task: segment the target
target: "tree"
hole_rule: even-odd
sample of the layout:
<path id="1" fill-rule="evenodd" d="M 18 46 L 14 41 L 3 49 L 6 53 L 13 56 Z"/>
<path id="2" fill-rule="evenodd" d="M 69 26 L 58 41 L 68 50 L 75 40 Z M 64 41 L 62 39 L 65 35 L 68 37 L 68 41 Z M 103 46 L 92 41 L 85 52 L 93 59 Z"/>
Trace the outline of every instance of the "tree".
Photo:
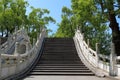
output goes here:
<path id="1" fill-rule="evenodd" d="M 7 35 L 8 33 L 8 26 L 7 28 L 8 21 L 5 21 L 8 14 L 9 9 L 9 5 L 7 4 L 11 3 L 11 0 L 1 0 L 0 3 L 0 21 L 1 25 L 0 28 L 1 26 L 2 36 L 4 35 L 4 30 L 7 29 Z"/>
<path id="2" fill-rule="evenodd" d="M 24 23 L 25 23 L 26 18 L 27 18 L 25 14 L 26 12 L 26 10 L 27 2 L 26 2 L 23 0 L 1 0 L 0 3 L 0 12 L 1 10 L 0 15 L 0 21 L 1 25 L 0 28 L 1 26 L 2 36 L 4 36 L 2 35 L 8 36 L 8 32 L 12 33 L 14 31 L 15 27 L 19 27 L 18 28 Z M 2 34 L 5 33 L 7 34 Z"/>
<path id="3" fill-rule="evenodd" d="M 28 17 L 29 23 L 29 35 L 32 35 L 30 36 L 34 38 L 37 37 L 37 33 L 40 33 L 40 28 L 43 29 L 41 28 L 46 28 L 46 25 L 50 24 L 48 23 L 50 22 L 54 22 L 55 24 L 55 21 L 52 17 L 48 16 L 44 16 L 45 14 L 49 14 L 49 11 L 47 9 L 43 9 L 39 8 L 35 9 L 34 7 L 31 7 L 32 11 L 30 13 Z"/>
<path id="4" fill-rule="evenodd" d="M 28 24 L 26 22 L 27 20 L 26 9 L 28 5 L 29 5 L 27 1 L 21 0 L 16 0 L 12 2 L 10 6 L 14 14 L 13 18 L 14 22 L 14 26 L 13 24 L 14 28 L 17 27 L 19 30 L 20 28 L 20 27 L 24 26 L 24 27 Z M 13 30 L 14 30 L 14 29 L 13 28 Z"/>
<path id="5" fill-rule="evenodd" d="M 101 14 L 103 14 L 102 17 L 107 17 L 107 20 L 110 22 L 109 27 L 111 28 L 112 32 L 112 41 L 115 45 L 115 52 L 119 57 L 120 53 L 120 45 L 119 47 L 120 43 L 120 32 L 119 25 L 118 25 L 116 17 L 118 16 L 119 18 L 120 10 L 120 0 L 94 0 L 94 2 L 95 2 L 97 6 L 101 6 L 100 7 L 96 7 L 100 10 L 101 10 Z"/>
<path id="6" fill-rule="evenodd" d="M 75 1 L 77 0 L 72 0 L 72 5 L 73 13 L 75 14 L 76 18 L 77 25 L 80 26 L 81 31 L 84 33 L 85 40 L 90 39 L 91 44 L 90 42 L 91 47 L 95 50 L 95 43 L 100 43 L 100 52 L 103 54 L 108 54 L 110 53 L 109 50 L 110 52 L 109 48 L 110 50 L 109 46 L 111 39 L 110 33 L 107 31 L 108 29 L 106 22 L 107 22 L 107 18 L 106 17 L 102 17 L 101 13 L 100 12 L 93 0 L 89 0 L 83 1 L 85 0 L 81 0 Z"/>
<path id="7" fill-rule="evenodd" d="M 50 16 L 47 15 L 50 13 L 47 9 L 36 8 L 32 7 L 31 8 L 32 11 L 27 15 L 26 14 L 26 9 L 29 5 L 27 1 L 23 0 L 1 0 L 0 3 L 0 29 L 1 27 L 0 32 L 2 33 L 2 37 L 3 35 L 8 36 L 8 32 L 13 33 L 15 29 L 15 28 L 19 29 L 23 27 L 26 29 L 27 29 L 28 32 L 31 38 L 32 41 L 32 38 L 36 38 L 38 33 L 40 33 L 40 28 L 48 28 L 46 27 L 49 23 L 50 22 L 54 22 L 55 24 L 55 20 Z"/>
<path id="8" fill-rule="evenodd" d="M 72 17 L 73 13 L 72 12 L 69 8 L 65 7 L 63 7 L 62 10 L 62 16 L 61 14 L 62 20 L 60 24 L 58 24 L 59 27 L 55 35 L 55 37 L 72 37 L 74 34 L 74 30 L 73 26 Z"/>
<path id="9" fill-rule="evenodd" d="M 90 45 L 95 51 L 95 43 L 100 43 L 100 50 L 102 54 L 108 54 L 110 53 L 109 46 L 108 46 L 111 39 L 110 33 L 106 30 L 108 30 L 108 28 L 106 24 L 107 20 L 106 17 L 101 17 L 101 13 L 100 12 L 95 5 L 94 1 L 90 0 L 72 0 L 72 9 L 69 9 L 65 7 L 62 8 L 62 20 L 60 24 L 59 23 L 59 27 L 57 33 L 55 35 L 58 37 L 72 37 L 74 36 L 74 32 L 76 31 L 74 31 L 78 26 L 83 34 L 84 33 L 85 40 L 90 39 Z"/>

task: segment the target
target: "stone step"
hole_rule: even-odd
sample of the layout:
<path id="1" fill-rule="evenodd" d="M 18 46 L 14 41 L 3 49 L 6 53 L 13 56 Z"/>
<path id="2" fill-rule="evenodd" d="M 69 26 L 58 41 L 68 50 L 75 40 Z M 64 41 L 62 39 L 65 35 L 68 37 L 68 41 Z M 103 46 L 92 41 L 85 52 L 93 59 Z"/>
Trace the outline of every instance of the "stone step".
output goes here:
<path id="1" fill-rule="evenodd" d="M 86 75 L 92 76 L 94 75 L 82 62 L 79 58 L 79 57 L 76 50 L 73 39 L 71 38 L 46 38 L 45 41 L 43 52 L 40 59 L 37 63 L 35 67 L 33 69 L 29 75 L 83 75 L 88 76 Z"/>
<path id="2" fill-rule="evenodd" d="M 74 66 L 85 67 L 85 65 L 83 64 L 74 64 L 76 63 L 72 64 L 57 64 L 59 63 L 55 64 L 50 64 L 52 63 L 46 64 L 41 64 L 39 63 L 35 66 Z"/>
<path id="3" fill-rule="evenodd" d="M 91 73 L 86 73 L 74 72 L 32 72 L 28 75 L 65 75 L 63 76 L 68 75 L 72 75 L 85 76 L 95 76 L 95 74 Z"/>
<path id="4" fill-rule="evenodd" d="M 58 52 L 64 53 L 66 52 L 69 53 L 67 52 L 71 53 L 72 51 L 72 53 L 76 52 L 76 50 L 70 49 L 49 49 L 51 50 L 47 49 L 44 49 L 44 52 L 54 52 L 58 53 L 56 52 L 60 53 Z"/>
<path id="5" fill-rule="evenodd" d="M 54 41 L 56 40 L 53 41 L 45 40 L 45 44 L 53 43 L 54 44 L 70 44 L 75 42 L 71 40 L 65 41 L 67 40 L 64 40 L 60 41 L 62 40 Z"/>
<path id="6" fill-rule="evenodd" d="M 70 55 L 65 57 L 64 55 L 56 56 L 58 55 L 52 55 L 54 56 L 50 55 L 45 55 L 41 57 L 41 61 L 42 59 L 47 60 L 71 60 L 76 61 L 74 60 L 79 61 L 81 60 L 76 56 L 70 56 Z"/>
<path id="7" fill-rule="evenodd" d="M 72 47 L 64 47 L 66 46 L 60 47 L 51 47 L 47 46 L 49 47 L 46 46 L 44 50 L 69 50 L 74 48 Z"/>
<path id="8" fill-rule="evenodd" d="M 88 68 L 84 67 L 75 67 L 77 68 L 73 67 L 35 67 L 34 70 L 90 70 Z"/>
<path id="9" fill-rule="evenodd" d="M 40 65 L 38 66 L 38 65 L 34 67 L 36 68 L 82 68 L 89 69 L 85 66 L 81 65 Z"/>
<path id="10" fill-rule="evenodd" d="M 56 58 L 58 59 L 50 58 L 41 58 L 41 61 L 38 62 L 47 61 L 53 61 L 51 62 L 56 61 L 75 61 L 73 62 L 78 61 L 80 60 L 78 59 L 66 58 Z"/>
<path id="11" fill-rule="evenodd" d="M 53 42 L 56 41 L 61 41 L 59 42 L 64 41 L 73 41 L 73 38 L 46 38 L 45 41 Z"/>
<path id="12" fill-rule="evenodd" d="M 73 55 L 75 56 L 78 55 L 74 52 L 52 52 L 48 51 L 50 52 L 46 51 L 48 52 L 43 51 L 42 56 L 46 55 L 59 55 L 57 56 L 63 55 L 67 56 L 68 55 Z M 43 55 L 43 54 L 44 54 L 45 55 Z"/>
<path id="13" fill-rule="evenodd" d="M 71 69 L 70 70 L 66 69 L 60 70 L 56 69 L 58 70 L 54 69 L 47 69 L 49 70 L 41 69 L 35 69 L 31 71 L 34 72 L 77 72 L 86 73 L 90 73 L 92 72 L 88 69 L 89 70 L 79 70 Z"/>
<path id="14" fill-rule="evenodd" d="M 37 63 L 42 64 L 65 64 L 63 65 L 68 64 L 74 65 L 72 64 L 84 65 L 79 61 L 67 61 L 61 60 L 63 61 L 40 61 Z"/>
<path id="15" fill-rule="evenodd" d="M 46 56 L 55 56 L 53 55 L 60 56 L 67 56 L 72 57 L 70 56 L 77 57 L 78 57 L 77 53 L 76 55 L 75 52 L 71 53 L 73 52 L 69 53 L 59 53 L 61 52 L 55 53 L 44 53 L 44 51 L 41 57 Z M 43 56 L 43 54 L 44 54 L 44 55 Z"/>

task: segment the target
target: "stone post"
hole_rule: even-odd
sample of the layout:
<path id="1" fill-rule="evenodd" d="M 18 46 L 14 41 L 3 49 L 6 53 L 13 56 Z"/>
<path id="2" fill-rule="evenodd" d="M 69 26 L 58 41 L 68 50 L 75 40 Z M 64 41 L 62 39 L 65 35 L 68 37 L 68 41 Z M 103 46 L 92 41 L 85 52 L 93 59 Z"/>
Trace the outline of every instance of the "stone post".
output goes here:
<path id="1" fill-rule="evenodd" d="M 39 38 L 39 33 L 37 33 L 37 41 Z"/>
<path id="2" fill-rule="evenodd" d="M 1 61 L 1 52 L 0 55 L 0 80 L 1 78 L 2 73 L 1 75 L 2 72 Z M 0 46 L 0 53 L 1 51 L 1 44 Z"/>
<path id="3" fill-rule="evenodd" d="M 0 36 L 0 46 L 2 43 L 1 37 Z"/>
<path id="4" fill-rule="evenodd" d="M 11 37 L 10 33 L 8 33 L 8 37 L 7 42 L 8 40 L 8 50 L 10 47 L 11 41 Z"/>
<path id="5" fill-rule="evenodd" d="M 84 33 L 82 33 L 82 40 L 84 40 Z"/>
<path id="6" fill-rule="evenodd" d="M 18 55 L 19 54 L 18 51 L 18 47 L 19 43 L 17 41 L 15 44 L 15 53 L 13 54 Z"/>
<path id="7" fill-rule="evenodd" d="M 2 51 L 1 48 L 1 44 L 0 46 L 0 55 Z"/>
<path id="8" fill-rule="evenodd" d="M 26 54 L 29 50 L 29 42 L 26 42 Z"/>
<path id="9" fill-rule="evenodd" d="M 17 40 L 17 28 L 15 26 L 15 43 Z"/>
<path id="10" fill-rule="evenodd" d="M 100 52 L 99 51 L 99 43 L 96 43 L 96 63 L 98 68 L 99 66 L 99 56 L 98 56 Z"/>
<path id="11" fill-rule="evenodd" d="M 115 47 L 114 43 L 111 43 L 111 48 L 110 61 L 109 74 L 111 76 L 117 76 L 117 72 L 116 59 Z"/>
<path id="12" fill-rule="evenodd" d="M 18 49 L 19 43 L 17 41 L 15 44 L 15 51 L 14 55 L 15 55 L 17 59 L 16 62 L 16 67 L 15 72 L 17 73 L 19 70 L 20 56 L 20 55 L 18 51 L 19 47 Z"/>
<path id="13" fill-rule="evenodd" d="M 76 29 L 77 30 L 79 30 L 78 26 Z"/>
<path id="14" fill-rule="evenodd" d="M 33 47 L 35 44 L 35 38 L 33 38 Z"/>
<path id="15" fill-rule="evenodd" d="M 88 39 L 87 38 L 87 42 L 88 48 L 90 44 L 89 45 L 90 40 Z"/>

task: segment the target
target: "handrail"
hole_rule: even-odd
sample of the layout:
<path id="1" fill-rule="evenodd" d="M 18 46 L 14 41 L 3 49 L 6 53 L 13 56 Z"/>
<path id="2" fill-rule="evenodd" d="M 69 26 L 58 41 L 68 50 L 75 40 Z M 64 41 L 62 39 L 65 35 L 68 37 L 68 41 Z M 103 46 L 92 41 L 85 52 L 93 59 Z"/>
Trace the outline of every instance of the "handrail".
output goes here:
<path id="1" fill-rule="evenodd" d="M 89 47 L 85 41 L 84 42 L 84 37 L 83 36 L 79 30 L 77 30 L 75 34 L 74 39 L 75 45 L 79 56 L 85 65 L 93 71 L 96 75 L 101 76 L 100 74 L 98 75 L 97 71 L 99 70 L 97 69 L 102 70 L 103 70 L 102 74 L 103 72 L 106 76 L 107 74 L 108 76 L 109 66 L 108 64 L 104 64 L 104 62 L 100 61 L 97 60 L 99 59 L 98 56 L 97 51 L 95 51 Z"/>
<path id="2" fill-rule="evenodd" d="M 26 51 L 26 53 L 22 54 L 17 53 L 13 55 L 3 54 L 1 54 L 0 61 L 1 62 L 0 69 L 0 73 L 1 77 L 0 75 L 0 80 L 2 79 L 6 79 L 9 80 L 11 78 L 15 77 L 15 76 L 20 74 L 21 73 L 22 73 L 28 69 L 35 61 L 39 54 L 40 49 L 41 49 L 44 38 L 46 35 L 46 30 L 44 30 L 46 29 L 42 30 L 41 35 L 40 33 L 39 37 L 36 42 L 34 46 L 33 45 L 33 49 L 32 47 L 29 51 Z M 24 37 L 25 39 L 27 35 L 24 35 Z"/>

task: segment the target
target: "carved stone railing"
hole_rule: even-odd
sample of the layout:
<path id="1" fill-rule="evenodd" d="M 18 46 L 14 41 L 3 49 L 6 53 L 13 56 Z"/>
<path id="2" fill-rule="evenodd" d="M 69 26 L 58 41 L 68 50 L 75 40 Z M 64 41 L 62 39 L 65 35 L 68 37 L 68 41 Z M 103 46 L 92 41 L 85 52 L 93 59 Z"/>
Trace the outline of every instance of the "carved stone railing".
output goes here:
<path id="1" fill-rule="evenodd" d="M 83 62 L 87 62 L 84 64 L 88 64 L 87 63 L 88 62 L 95 67 L 97 67 L 97 61 L 98 63 L 97 59 L 98 59 L 96 52 L 94 51 L 90 48 L 89 48 L 84 40 L 84 36 L 81 34 L 79 30 L 77 30 L 74 37 L 75 44 L 77 51 L 79 55 L 79 56 Z M 92 70 L 96 71 L 94 69 L 94 68 Z M 91 60 L 92 60 L 92 61 L 91 62 Z M 88 66 L 89 66 L 90 65 L 88 65 Z"/>
<path id="2" fill-rule="evenodd" d="M 39 52 L 42 46 L 43 41 L 46 35 L 46 30 L 44 30 L 46 29 L 42 30 L 41 34 L 40 34 L 38 39 L 37 40 L 35 44 L 31 49 L 30 44 L 30 42 L 26 42 L 25 47 L 26 45 L 26 50 L 24 54 L 20 54 L 19 52 L 20 48 L 19 46 L 19 42 L 16 42 L 15 45 L 15 50 L 13 55 L 3 54 L 0 55 L 0 80 L 7 79 L 5 80 L 13 79 L 18 75 L 23 73 L 30 68 L 37 58 L 39 54 Z M 27 38 L 27 34 L 25 32 L 24 37 L 25 38 Z"/>
<path id="3" fill-rule="evenodd" d="M 100 61 L 98 55 L 99 51 L 98 44 L 96 44 L 96 51 L 92 50 L 87 44 L 84 39 L 84 37 L 80 31 L 81 30 L 77 30 L 75 34 L 74 39 L 75 45 L 79 56 L 85 65 L 89 68 L 91 69 L 89 70 L 91 70 L 98 76 L 105 76 L 102 74 L 109 75 L 109 63 L 103 62 L 105 61 Z"/>
<path id="4" fill-rule="evenodd" d="M 119 77 L 120 75 L 120 56 L 118 56 L 116 60 L 117 62 L 118 74 Z"/>
<path id="5" fill-rule="evenodd" d="M 9 34 L 8 39 L 5 43 L 1 45 L 1 49 L 0 53 L 10 54 L 8 53 L 10 53 L 9 51 L 12 47 L 16 46 L 15 45 L 16 40 L 18 42 L 22 40 L 23 39 L 30 40 L 26 32 L 27 31 L 23 31 L 25 30 L 23 29 L 16 31 L 13 35 Z"/>

